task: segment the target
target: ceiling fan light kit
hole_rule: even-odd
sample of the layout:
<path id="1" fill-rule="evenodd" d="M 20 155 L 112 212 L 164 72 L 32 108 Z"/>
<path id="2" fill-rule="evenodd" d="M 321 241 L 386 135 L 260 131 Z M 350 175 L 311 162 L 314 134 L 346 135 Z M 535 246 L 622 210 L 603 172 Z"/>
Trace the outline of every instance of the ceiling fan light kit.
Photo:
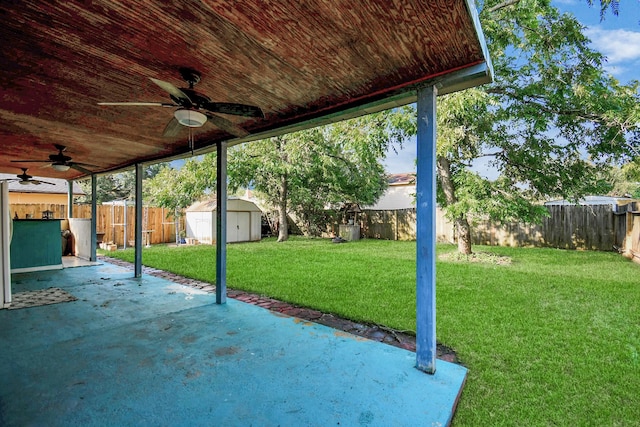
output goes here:
<path id="1" fill-rule="evenodd" d="M 54 170 L 61 172 L 65 172 L 69 170 L 70 168 L 70 166 L 66 164 L 53 163 L 51 166 Z"/>
<path id="2" fill-rule="evenodd" d="M 174 112 L 174 116 L 177 121 L 183 126 L 196 128 L 197 127 L 202 127 L 206 123 L 207 119 L 206 115 L 196 110 L 186 109 L 179 109 Z"/>
<path id="3" fill-rule="evenodd" d="M 21 185 L 31 185 L 29 184 L 37 185 L 44 184 L 55 185 L 55 184 L 48 182 L 35 179 L 27 173 L 28 168 L 21 168 L 23 172 L 20 174 L 16 175 L 16 178 L 4 180 L 8 182 L 11 181 L 17 181 Z"/>
<path id="4" fill-rule="evenodd" d="M 64 154 L 67 147 L 59 144 L 53 144 L 58 151 L 58 153 L 49 155 L 47 159 L 37 160 L 35 159 L 11 160 L 11 162 L 18 163 L 49 163 L 53 169 L 59 172 L 65 172 L 72 168 L 80 171 L 86 174 L 90 174 L 93 173 L 84 167 L 98 167 L 96 166 L 83 163 L 73 162 L 71 157 Z M 24 167 L 23 170 L 26 175 L 26 170 Z"/>

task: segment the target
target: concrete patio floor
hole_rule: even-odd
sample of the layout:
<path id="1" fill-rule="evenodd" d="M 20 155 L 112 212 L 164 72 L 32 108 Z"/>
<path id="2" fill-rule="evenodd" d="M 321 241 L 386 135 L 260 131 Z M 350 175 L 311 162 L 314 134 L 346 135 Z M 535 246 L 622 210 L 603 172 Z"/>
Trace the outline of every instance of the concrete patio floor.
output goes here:
<path id="1" fill-rule="evenodd" d="M 136 425 L 305 426 L 354 425 L 407 426 L 448 424 L 466 376 L 466 368 L 439 360 L 436 375 L 427 375 L 415 369 L 415 353 L 359 337 L 231 299 L 224 305 L 215 305 L 215 295 L 147 274 L 136 280 L 128 270 L 105 262 L 101 265 L 13 275 L 13 293 L 57 287 L 76 297 L 76 301 L 11 310 L 0 310 L 0 426 L 45 425 Z"/>

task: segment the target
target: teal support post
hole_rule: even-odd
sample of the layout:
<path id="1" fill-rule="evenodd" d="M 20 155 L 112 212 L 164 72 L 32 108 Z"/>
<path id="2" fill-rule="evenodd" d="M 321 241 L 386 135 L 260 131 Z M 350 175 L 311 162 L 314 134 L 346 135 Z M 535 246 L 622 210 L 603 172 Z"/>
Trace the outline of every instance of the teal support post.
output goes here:
<path id="1" fill-rule="evenodd" d="M 68 187 L 67 214 L 67 218 L 73 218 L 73 182 L 75 181 L 69 180 L 67 181 Z"/>
<path id="2" fill-rule="evenodd" d="M 94 173 L 91 176 L 91 187 L 92 191 L 91 200 L 91 223 L 90 227 L 91 231 L 90 244 L 90 261 L 96 261 L 97 259 L 97 217 L 97 177 Z"/>
<path id="3" fill-rule="evenodd" d="M 418 89 L 417 112 L 417 172 L 416 185 L 417 223 L 416 238 L 417 242 L 416 277 L 416 321 L 416 368 L 430 374 L 434 374 L 436 370 L 436 309 L 435 286 L 436 282 L 435 265 L 435 253 L 436 231 L 435 225 L 436 203 L 436 103 L 437 91 L 436 87 L 431 86 Z"/>
<path id="4" fill-rule="evenodd" d="M 220 140 L 217 144 L 217 185 L 216 200 L 216 304 L 225 304 L 227 295 L 226 282 L 227 257 L 226 254 L 227 232 L 227 145 Z"/>
<path id="5" fill-rule="evenodd" d="M 142 188 L 143 168 L 142 164 L 135 164 L 135 219 L 134 240 L 135 244 L 134 269 L 134 275 L 137 279 L 142 276 L 142 238 L 143 206 Z M 125 211 L 126 209 L 126 202 L 125 204 Z"/>

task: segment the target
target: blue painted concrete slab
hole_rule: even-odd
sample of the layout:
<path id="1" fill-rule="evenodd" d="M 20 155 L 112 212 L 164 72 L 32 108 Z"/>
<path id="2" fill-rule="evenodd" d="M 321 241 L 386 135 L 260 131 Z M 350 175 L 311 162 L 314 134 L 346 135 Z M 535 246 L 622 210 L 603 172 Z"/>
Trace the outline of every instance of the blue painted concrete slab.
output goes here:
<path id="1" fill-rule="evenodd" d="M 428 375 L 415 369 L 415 353 L 357 337 L 323 326 L 277 315 L 259 307 L 232 300 L 225 305 L 215 305 L 215 296 L 148 275 L 134 280 L 130 271 L 107 265 L 16 275 L 14 292 L 58 286 L 75 295 L 78 301 L 32 308 L 0 311 L 0 425 L 165 425 L 286 426 L 371 425 L 388 426 L 447 425 L 467 371 L 459 366 L 438 360 L 436 375 Z"/>

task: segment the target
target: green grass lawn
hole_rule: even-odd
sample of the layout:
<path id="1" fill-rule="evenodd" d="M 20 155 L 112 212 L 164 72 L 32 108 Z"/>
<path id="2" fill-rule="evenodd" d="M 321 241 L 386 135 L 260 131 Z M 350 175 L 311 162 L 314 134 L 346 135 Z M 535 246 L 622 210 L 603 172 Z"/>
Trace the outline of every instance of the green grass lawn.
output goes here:
<path id="1" fill-rule="evenodd" d="M 458 426 L 611 425 L 640 425 L 640 267 L 617 254 L 526 248 L 474 247 L 475 251 L 489 252 L 512 258 L 512 264 L 470 263 L 440 260 L 437 264 L 437 341 L 453 348 L 470 371 L 454 422 Z M 415 331 L 415 243 L 368 240 L 334 245 L 327 240 L 295 238 L 285 243 L 278 243 L 273 240 L 228 246 L 228 286 L 261 294 L 357 320 L 380 324 L 402 330 Z M 215 282 L 215 248 L 210 246 L 170 247 L 159 246 L 142 250 L 144 264 L 210 282 Z M 133 250 L 128 250 L 107 254 L 133 261 Z M 454 251 L 454 246 L 442 245 L 437 247 L 439 255 Z"/>

